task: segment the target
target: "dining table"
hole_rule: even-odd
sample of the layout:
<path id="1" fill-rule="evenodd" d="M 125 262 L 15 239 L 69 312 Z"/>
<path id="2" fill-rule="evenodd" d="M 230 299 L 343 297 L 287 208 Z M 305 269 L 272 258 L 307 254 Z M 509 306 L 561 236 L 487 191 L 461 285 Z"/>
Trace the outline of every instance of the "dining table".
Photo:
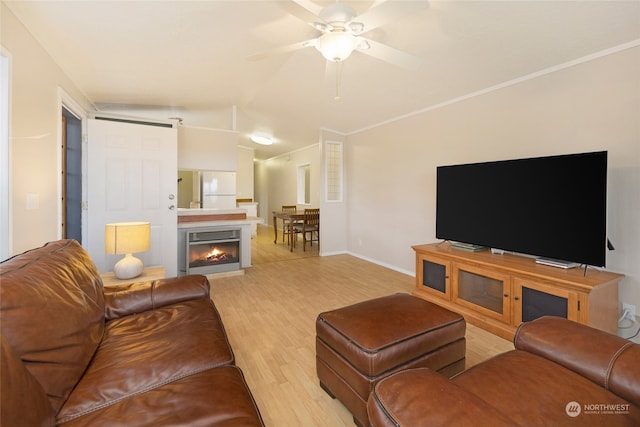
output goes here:
<path id="1" fill-rule="evenodd" d="M 288 223 L 291 228 L 295 222 L 304 221 L 304 213 L 292 212 L 273 211 L 273 223 L 275 236 L 274 237 L 274 244 L 277 243 L 278 237 L 278 219 L 282 220 L 283 228 L 282 227 L 283 233 Z M 289 238 L 290 251 L 293 251 L 294 243 L 294 237 L 293 233 L 290 239 Z"/>

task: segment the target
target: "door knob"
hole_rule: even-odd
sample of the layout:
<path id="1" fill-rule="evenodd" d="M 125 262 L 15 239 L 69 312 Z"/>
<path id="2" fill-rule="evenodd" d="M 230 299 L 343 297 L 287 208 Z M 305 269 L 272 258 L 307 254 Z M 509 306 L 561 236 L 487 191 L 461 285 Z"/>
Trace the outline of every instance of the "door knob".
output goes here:
<path id="1" fill-rule="evenodd" d="M 170 205 L 169 208 L 169 210 L 174 210 L 175 209 L 175 205 Z"/>
<path id="2" fill-rule="evenodd" d="M 175 197 L 174 194 L 171 194 L 168 196 L 169 200 L 174 200 Z"/>

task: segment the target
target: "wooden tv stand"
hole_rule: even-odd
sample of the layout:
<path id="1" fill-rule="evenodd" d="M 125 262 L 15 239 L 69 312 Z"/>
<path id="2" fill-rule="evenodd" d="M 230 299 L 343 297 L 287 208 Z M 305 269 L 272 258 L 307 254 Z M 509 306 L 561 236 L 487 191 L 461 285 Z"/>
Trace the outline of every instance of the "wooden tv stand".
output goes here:
<path id="1" fill-rule="evenodd" d="M 448 242 L 413 246 L 416 256 L 416 288 L 412 294 L 463 314 L 467 321 L 511 341 L 518 326 L 523 322 L 545 314 L 558 315 L 617 335 L 618 305 L 618 284 L 624 275 L 589 268 L 585 276 L 582 268 L 565 269 L 537 264 L 533 258 L 509 254 L 494 254 L 490 251 L 470 252 L 452 248 Z"/>

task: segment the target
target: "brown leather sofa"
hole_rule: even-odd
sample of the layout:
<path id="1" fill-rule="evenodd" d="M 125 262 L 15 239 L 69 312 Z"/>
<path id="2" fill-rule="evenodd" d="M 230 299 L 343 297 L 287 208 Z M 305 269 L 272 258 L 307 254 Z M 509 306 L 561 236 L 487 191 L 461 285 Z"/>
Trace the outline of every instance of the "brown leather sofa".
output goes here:
<path id="1" fill-rule="evenodd" d="M 367 408 L 372 426 L 572 426 L 640 426 L 640 345 L 613 335 L 558 317 L 543 317 L 520 326 L 514 339 L 515 349 L 497 356 L 472 367 L 449 380 L 436 372 L 424 368 L 400 372 L 378 382 L 369 397 Z"/>
<path id="2" fill-rule="evenodd" d="M 14 257 L 0 264 L 1 393 L 0 400 L 0 425 L 5 426 L 186 426 L 264 426 L 263 422 L 240 369 L 234 365 L 234 356 L 219 314 L 209 296 L 209 283 L 205 276 L 186 276 L 104 289 L 98 272 L 88 255 L 76 241 L 63 239 Z"/>

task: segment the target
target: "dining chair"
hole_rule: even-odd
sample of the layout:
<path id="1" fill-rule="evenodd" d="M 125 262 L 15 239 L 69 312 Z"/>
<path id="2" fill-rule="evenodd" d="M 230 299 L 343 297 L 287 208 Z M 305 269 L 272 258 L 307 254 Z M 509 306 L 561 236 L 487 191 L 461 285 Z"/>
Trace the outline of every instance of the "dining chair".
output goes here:
<path id="1" fill-rule="evenodd" d="M 287 243 L 291 246 L 291 239 L 295 231 L 294 227 L 295 221 L 288 221 L 283 220 L 283 227 L 282 240 L 284 244 L 285 234 L 287 237 Z M 281 211 L 284 213 L 297 213 L 297 205 L 282 205 Z"/>
<path id="2" fill-rule="evenodd" d="M 303 251 L 306 251 L 306 245 L 307 241 L 308 241 L 312 247 L 313 241 L 317 241 L 319 246 L 319 238 L 320 218 L 319 209 L 304 209 L 304 219 L 302 223 L 294 224 L 294 233 L 301 233 L 303 237 Z M 307 239 L 307 233 L 309 234 L 309 238 Z"/>

